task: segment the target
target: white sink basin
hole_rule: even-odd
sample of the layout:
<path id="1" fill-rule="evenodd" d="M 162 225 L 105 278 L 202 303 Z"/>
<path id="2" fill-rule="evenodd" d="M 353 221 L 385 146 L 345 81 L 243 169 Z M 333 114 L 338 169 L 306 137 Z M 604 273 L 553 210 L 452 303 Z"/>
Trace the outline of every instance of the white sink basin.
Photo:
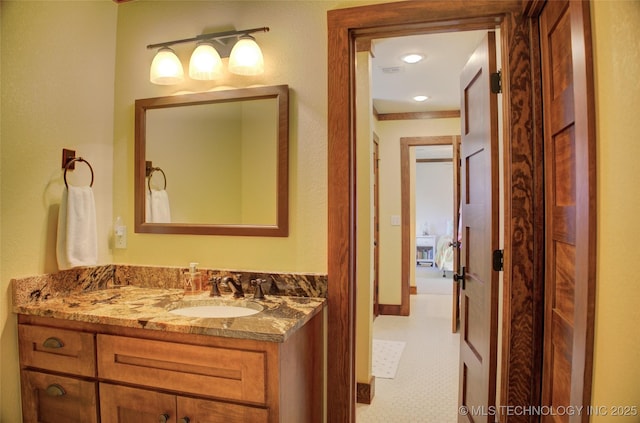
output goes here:
<path id="1" fill-rule="evenodd" d="M 211 318 L 228 318 L 248 316 L 259 313 L 263 308 L 257 304 L 251 304 L 251 308 L 246 305 L 208 305 L 183 307 L 169 311 L 170 313 L 186 317 Z"/>

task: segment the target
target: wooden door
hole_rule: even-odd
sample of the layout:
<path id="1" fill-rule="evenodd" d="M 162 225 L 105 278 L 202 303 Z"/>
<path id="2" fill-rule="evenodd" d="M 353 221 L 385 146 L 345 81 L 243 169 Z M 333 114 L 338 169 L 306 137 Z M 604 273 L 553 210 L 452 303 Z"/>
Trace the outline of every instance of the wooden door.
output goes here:
<path id="1" fill-rule="evenodd" d="M 374 234 L 373 247 L 373 302 L 373 312 L 374 318 L 379 315 L 379 140 L 378 136 L 374 132 L 373 137 L 373 171 L 374 175 L 373 180 L 373 230 Z"/>
<path id="2" fill-rule="evenodd" d="M 159 422 L 165 421 L 170 422 L 176 422 L 176 396 L 163 393 L 109 384 L 101 383 L 99 387 L 100 391 L 100 401 L 101 423 L 126 423 Z"/>
<path id="3" fill-rule="evenodd" d="M 489 406 L 495 406 L 496 386 L 496 359 L 497 345 L 498 273 L 492 269 L 492 251 L 498 249 L 498 170 L 497 95 L 490 93 L 490 74 L 496 72 L 495 32 L 488 32 L 463 69 L 461 76 L 461 154 L 462 218 L 461 275 L 461 324 L 459 402 L 460 407 L 467 407 L 468 413 L 459 413 L 459 422 L 488 422 L 494 417 L 489 415 Z"/>
<path id="4" fill-rule="evenodd" d="M 592 94 L 590 65 L 591 61 L 589 3 L 581 1 L 548 1 L 540 15 L 545 143 L 545 194 L 546 220 L 544 357 L 543 355 L 542 404 L 550 406 L 586 406 L 590 404 L 593 343 L 593 320 L 595 281 L 595 160 Z M 569 422 L 588 421 L 588 413 L 574 416 L 559 414 L 542 416 L 542 422 Z"/>
<path id="5" fill-rule="evenodd" d="M 460 251 L 459 247 L 460 225 L 460 174 L 461 170 L 460 161 L 460 139 L 455 136 L 452 147 L 453 153 L 453 197 L 453 233 L 452 246 L 454 254 L 453 263 L 453 269 L 454 273 L 459 272 L 460 264 Z M 452 284 L 452 332 L 457 333 L 460 314 L 460 283 L 455 279 Z"/>

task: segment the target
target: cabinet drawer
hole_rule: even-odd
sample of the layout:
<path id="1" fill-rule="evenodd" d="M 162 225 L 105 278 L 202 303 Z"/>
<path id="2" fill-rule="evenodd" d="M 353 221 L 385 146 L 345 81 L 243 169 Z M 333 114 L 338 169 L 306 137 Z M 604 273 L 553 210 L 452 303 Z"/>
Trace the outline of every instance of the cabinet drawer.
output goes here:
<path id="1" fill-rule="evenodd" d="M 97 422 L 97 396 L 95 383 L 68 377 L 54 375 L 26 370 L 21 371 L 22 389 L 23 419 L 24 423 L 57 423 L 61 422 L 70 423 L 92 423 Z"/>
<path id="2" fill-rule="evenodd" d="M 82 376 L 95 377 L 96 370 L 95 359 L 95 345 L 94 334 L 47 327 L 23 325 L 18 326 L 19 335 L 20 361 L 23 367 L 33 367 Z"/>
<path id="3" fill-rule="evenodd" d="M 97 339 L 98 349 L 98 374 L 100 378 L 117 381 L 210 397 L 237 400 L 258 404 L 266 404 L 266 353 L 262 351 L 253 351 L 193 345 L 99 334 Z"/>

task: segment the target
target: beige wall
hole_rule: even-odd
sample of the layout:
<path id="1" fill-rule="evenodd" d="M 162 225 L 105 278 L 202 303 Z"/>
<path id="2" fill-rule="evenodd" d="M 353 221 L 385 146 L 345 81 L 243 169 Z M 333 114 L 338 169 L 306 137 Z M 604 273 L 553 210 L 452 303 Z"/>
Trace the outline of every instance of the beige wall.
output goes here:
<path id="1" fill-rule="evenodd" d="M 357 82 L 356 91 L 356 100 L 357 120 L 356 124 L 357 148 L 356 180 L 357 184 L 357 244 L 356 273 L 357 285 L 356 312 L 356 382 L 368 384 L 371 380 L 372 360 L 373 309 L 372 311 L 374 274 L 373 263 L 373 245 L 374 239 L 373 216 L 373 124 L 371 90 L 371 57 L 369 51 L 357 52 L 356 61 Z"/>
<path id="2" fill-rule="evenodd" d="M 327 138 L 326 116 L 327 112 L 326 89 L 326 9 L 336 6 L 335 2 L 180 2 L 168 1 L 164 2 L 132 2 L 118 6 L 114 138 L 114 213 L 126 217 L 125 222 L 129 229 L 127 249 L 114 251 L 114 263 L 185 265 L 193 260 L 203 267 L 275 271 L 326 272 L 327 250 L 327 174 L 326 152 Z M 271 85 L 288 84 L 290 89 L 290 236 L 285 238 L 169 235 L 133 234 L 133 172 L 134 164 L 132 103 L 135 99 L 165 95 L 186 91 L 205 91 L 222 86 L 243 87 L 258 84 Z M 152 85 L 148 80 L 148 71 L 154 52 L 146 49 L 148 44 L 194 36 L 201 33 L 223 30 L 270 26 L 270 32 L 255 34 L 265 56 L 265 74 L 257 77 L 243 77 L 227 74 L 219 81 L 186 81 L 180 85 L 167 87 Z M 174 48 L 183 63 L 187 63 L 194 44 L 183 44 Z"/>
<path id="3" fill-rule="evenodd" d="M 598 248 L 593 387 L 592 404 L 596 406 L 640 406 L 640 337 L 637 332 L 640 319 L 640 287 L 635 266 L 640 255 L 640 228 L 636 220 L 640 206 L 640 188 L 637 183 L 637 159 L 640 153 L 638 112 L 640 108 L 640 80 L 636 72 L 640 67 L 640 1 L 597 1 L 592 4 L 592 21 L 594 40 L 597 128 L 597 192 Z M 624 417 L 599 416 L 591 418 L 593 422 L 606 422 L 614 420 L 618 423 L 638 421 L 638 414 Z"/>
<path id="4" fill-rule="evenodd" d="M 1 325 L 0 388 L 0 422 L 20 422 L 20 394 L 15 316 L 11 313 L 10 278 L 56 271 L 55 245 L 58 209 L 63 185 L 62 148 L 70 148 L 90 162 L 95 172 L 94 190 L 98 228 L 98 262 L 110 263 L 109 234 L 112 222 L 113 126 L 114 105 L 113 101 L 116 16 L 117 6 L 112 1 L 89 2 L 60 2 L 2 1 L 1 6 L 2 51 L 1 136 L 1 227 L 2 233 L 0 321 Z M 88 184 L 89 176 L 85 165 L 80 163 L 68 179 L 76 184 Z"/>

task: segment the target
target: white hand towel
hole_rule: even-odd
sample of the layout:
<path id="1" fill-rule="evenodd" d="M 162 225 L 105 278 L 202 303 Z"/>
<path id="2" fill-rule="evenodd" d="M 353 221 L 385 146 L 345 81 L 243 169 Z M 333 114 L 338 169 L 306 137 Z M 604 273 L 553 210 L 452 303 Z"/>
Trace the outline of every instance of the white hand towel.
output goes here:
<path id="1" fill-rule="evenodd" d="M 89 266 L 97 264 L 97 233 L 94 194 L 91 188 L 70 186 L 64 189 L 61 202 L 58 219 L 57 247 L 56 251 L 59 269 L 61 270 L 79 266 Z"/>
<path id="2" fill-rule="evenodd" d="M 150 203 L 151 211 L 151 222 L 156 223 L 171 223 L 170 209 L 168 195 L 166 190 L 152 190 L 150 195 L 151 199 Z"/>
<path id="3" fill-rule="evenodd" d="M 151 211 L 151 195 L 149 191 L 146 191 L 145 204 L 145 220 L 143 220 L 147 223 L 153 223 L 153 221 Z"/>

